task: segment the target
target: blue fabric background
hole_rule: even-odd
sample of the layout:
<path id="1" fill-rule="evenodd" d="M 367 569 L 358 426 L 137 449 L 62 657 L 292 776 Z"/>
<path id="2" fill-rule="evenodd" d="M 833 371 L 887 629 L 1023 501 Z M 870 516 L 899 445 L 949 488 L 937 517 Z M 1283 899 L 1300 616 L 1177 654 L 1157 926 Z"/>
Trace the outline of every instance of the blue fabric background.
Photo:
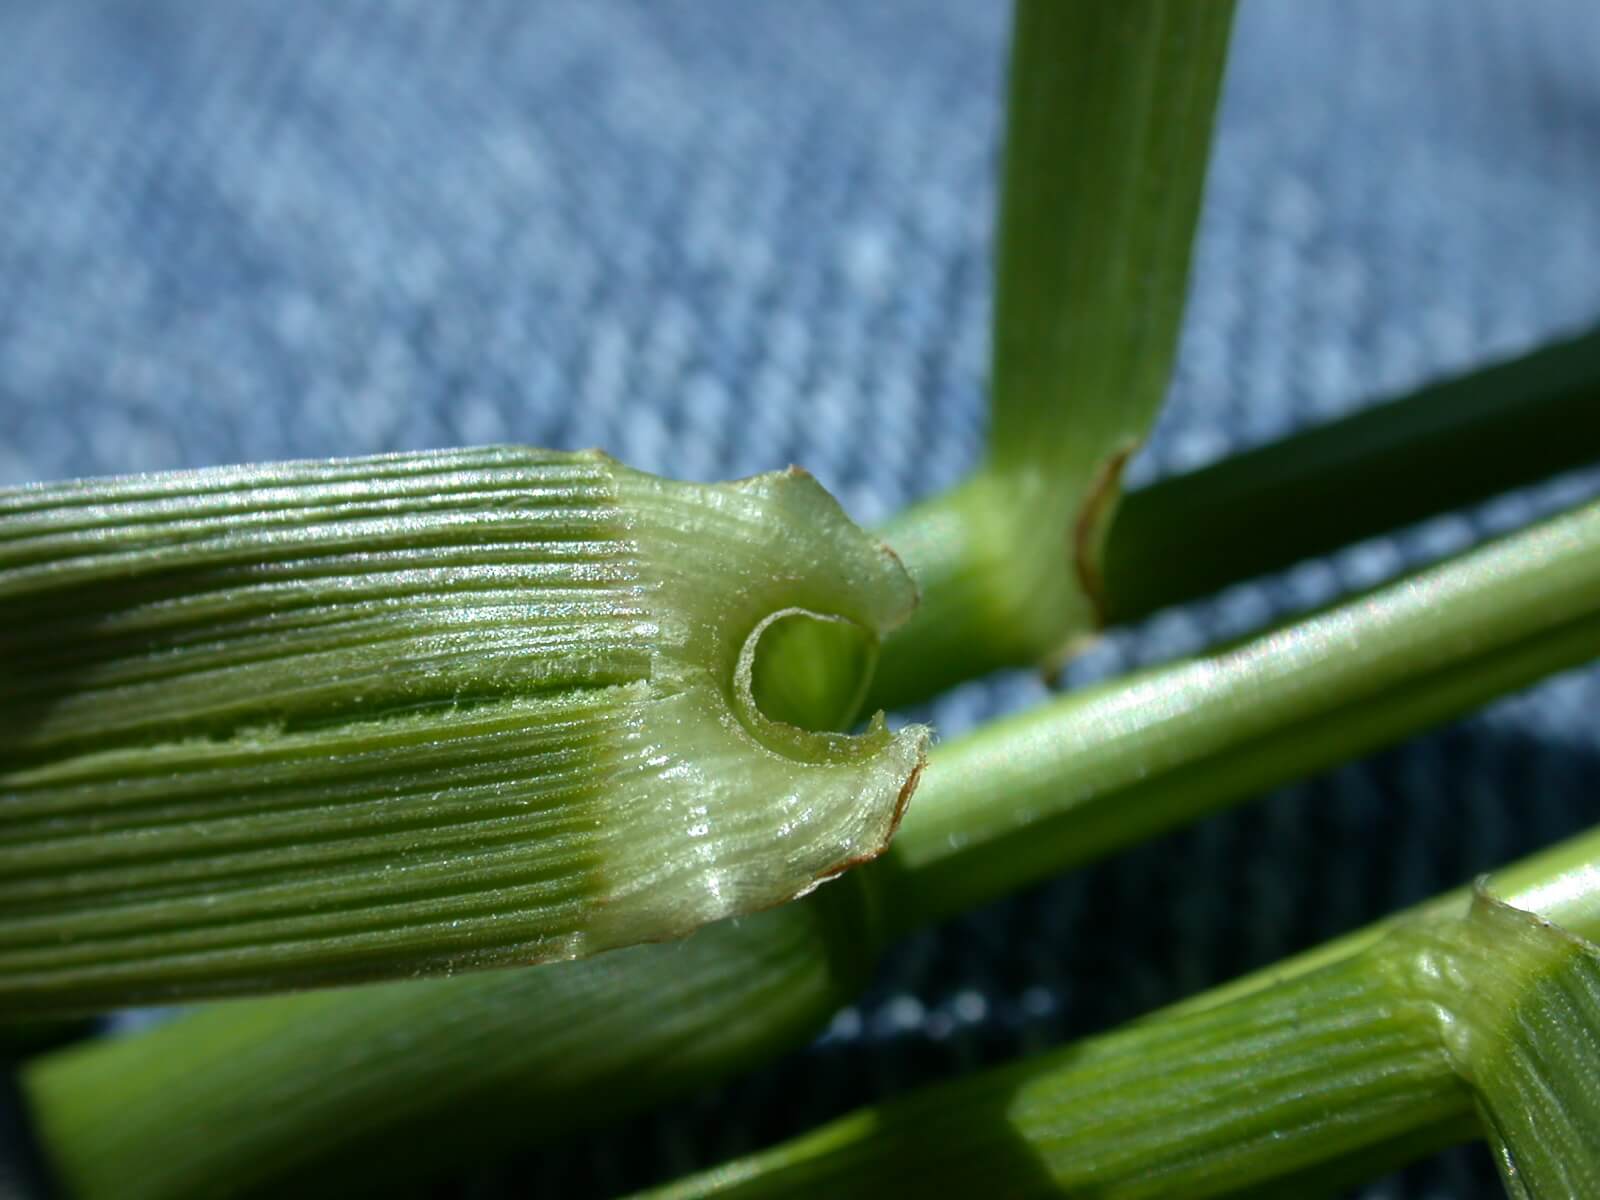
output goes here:
<path id="1" fill-rule="evenodd" d="M 605 447 L 633 465 L 685 477 L 729 477 L 798 461 L 868 522 L 960 476 L 980 441 L 1006 6 L 969 0 L 427 2 L 235 0 L 8 0 L 0 20 L 0 481 L 493 441 Z M 1600 11 L 1588 0 L 1305 0 L 1242 6 L 1172 406 L 1132 478 L 1181 470 L 1600 318 Z M 679 1109 L 477 1174 L 461 1195 L 534 1182 L 551 1195 L 608 1194 L 760 1145 L 882 1094 L 1078 1036 L 1327 937 L 1600 818 L 1600 673 L 1565 675 L 1463 723 L 913 939 L 892 953 L 872 991 L 808 1051 Z M 1072 670 L 1073 683 L 1182 651 L 1377 579 L 1600 490 L 1593 474 L 1568 479 L 1305 566 L 1111 638 Z M 1483 1154 L 1457 1153 L 1361 1191 L 1365 1198 L 1498 1195 Z M 1043 695 L 1038 682 L 1019 677 L 964 688 L 933 710 L 945 734 Z"/>

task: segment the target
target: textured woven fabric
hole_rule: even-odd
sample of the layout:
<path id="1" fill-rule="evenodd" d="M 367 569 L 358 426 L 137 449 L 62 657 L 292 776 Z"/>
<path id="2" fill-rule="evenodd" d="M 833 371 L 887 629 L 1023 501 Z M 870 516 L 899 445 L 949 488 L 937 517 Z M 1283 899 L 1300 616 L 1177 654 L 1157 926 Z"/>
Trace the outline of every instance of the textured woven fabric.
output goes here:
<path id="1" fill-rule="evenodd" d="M 494 441 L 607 448 L 634 466 L 693 478 L 731 477 L 798 461 L 869 522 L 961 475 L 980 440 L 1006 6 L 951 0 L 754 4 L 739 0 L 284 4 L 275 0 L 9 0 L 0 14 L 0 481 Z M 1600 10 L 1586 0 L 1304 0 L 1242 7 L 1173 400 L 1133 479 L 1180 470 L 1596 320 L 1600 306 Z M 559 1195 L 609 1194 L 767 1143 L 877 1096 L 1087 1033 L 1356 925 L 1596 821 L 1600 673 L 1574 672 L 1457 725 L 912 939 L 891 953 L 871 991 L 807 1051 L 681 1107 L 475 1174 L 473 1196 L 535 1183 Z M 1071 672 L 1071 683 L 1170 655 L 1378 579 L 1597 490 L 1594 477 L 1575 477 L 1343 553 L 1111 637 Z M 1459 1152 L 1362 1190 L 1365 1198 L 1497 1195 L 1485 1155 Z M 932 709 L 946 734 L 1043 695 L 1039 683 L 1019 677 L 966 687 Z"/>

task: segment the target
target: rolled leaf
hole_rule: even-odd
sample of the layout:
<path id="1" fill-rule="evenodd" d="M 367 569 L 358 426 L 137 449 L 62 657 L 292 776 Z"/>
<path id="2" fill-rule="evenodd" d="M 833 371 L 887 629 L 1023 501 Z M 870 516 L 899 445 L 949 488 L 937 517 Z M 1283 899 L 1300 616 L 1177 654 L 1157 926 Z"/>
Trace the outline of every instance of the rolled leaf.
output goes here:
<path id="1" fill-rule="evenodd" d="M 706 487 L 636 473 L 599 454 L 496 448 L 196 471 L 0 491 L 0 1011 L 84 1007 L 568 958 L 628 943 L 676 937 L 705 922 L 783 902 L 882 849 L 902 814 L 923 757 L 924 731 L 889 732 L 878 717 L 860 737 L 806 730 L 769 716 L 753 691 L 768 630 L 814 620 L 853 636 L 869 669 L 880 637 L 909 613 L 915 592 L 893 555 L 851 523 L 820 485 L 798 470 Z"/>

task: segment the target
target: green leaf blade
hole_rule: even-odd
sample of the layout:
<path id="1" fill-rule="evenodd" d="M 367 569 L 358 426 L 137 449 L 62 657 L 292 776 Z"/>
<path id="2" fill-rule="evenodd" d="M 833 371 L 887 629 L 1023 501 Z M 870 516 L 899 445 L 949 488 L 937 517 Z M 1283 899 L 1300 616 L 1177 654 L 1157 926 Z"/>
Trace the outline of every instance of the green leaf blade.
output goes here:
<path id="1" fill-rule="evenodd" d="M 1159 480 L 1127 495 L 1108 537 L 1104 563 L 1110 620 L 1122 623 L 1386 532 L 1594 462 L 1600 455 L 1600 329 L 1426 385 L 1411 394 L 1376 404 L 1192 472 Z"/>

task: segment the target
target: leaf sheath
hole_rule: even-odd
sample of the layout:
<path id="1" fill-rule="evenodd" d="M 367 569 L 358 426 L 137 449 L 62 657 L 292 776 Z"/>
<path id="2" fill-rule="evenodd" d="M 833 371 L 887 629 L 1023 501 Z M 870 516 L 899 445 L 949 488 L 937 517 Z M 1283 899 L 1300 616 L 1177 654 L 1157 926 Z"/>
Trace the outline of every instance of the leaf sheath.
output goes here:
<path id="1" fill-rule="evenodd" d="M 900 817 L 921 756 L 922 732 L 811 733 L 766 716 L 752 690 L 762 636 L 775 622 L 797 614 L 853 629 L 870 652 L 914 601 L 894 558 L 852 525 L 810 477 L 794 472 L 717 486 L 676 484 L 635 473 L 600 455 L 493 449 L 184 473 L 21 489 L 0 494 L 0 983 L 0 1009 L 84 1007 L 567 958 L 631 942 L 678 936 L 707 921 L 784 901 L 880 849 Z"/>

